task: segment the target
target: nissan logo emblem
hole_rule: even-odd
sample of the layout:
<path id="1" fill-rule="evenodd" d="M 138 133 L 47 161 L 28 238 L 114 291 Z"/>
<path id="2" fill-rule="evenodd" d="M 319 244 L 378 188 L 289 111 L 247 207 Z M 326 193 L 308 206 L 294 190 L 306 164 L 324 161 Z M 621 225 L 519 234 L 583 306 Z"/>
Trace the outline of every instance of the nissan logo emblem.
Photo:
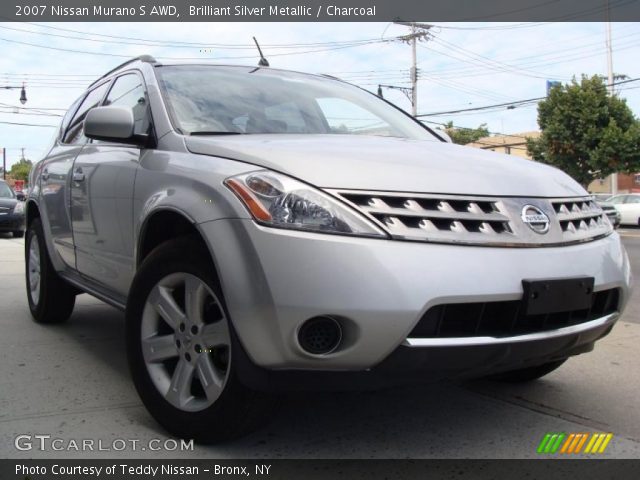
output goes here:
<path id="1" fill-rule="evenodd" d="M 522 221 L 533 231 L 540 234 L 545 234 L 549 231 L 550 223 L 549 217 L 538 207 L 531 205 L 526 205 L 522 208 L 521 217 Z"/>

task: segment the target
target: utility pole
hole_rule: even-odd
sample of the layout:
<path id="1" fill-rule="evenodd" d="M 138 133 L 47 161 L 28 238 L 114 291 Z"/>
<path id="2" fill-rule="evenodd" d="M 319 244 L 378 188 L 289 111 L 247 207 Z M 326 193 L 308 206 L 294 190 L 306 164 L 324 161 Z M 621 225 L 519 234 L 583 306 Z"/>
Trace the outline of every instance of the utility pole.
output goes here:
<path id="1" fill-rule="evenodd" d="M 610 96 L 615 95 L 614 85 L 613 62 L 612 41 L 610 15 L 610 7 L 609 0 L 606 0 L 606 21 L 605 25 L 606 29 L 606 39 L 605 39 L 607 54 L 607 68 L 608 88 Z M 614 172 L 611 176 L 611 194 L 613 195 L 617 194 L 618 188 L 618 174 Z"/>
<path id="2" fill-rule="evenodd" d="M 412 110 L 412 116 L 416 118 L 417 112 L 417 47 L 416 30 L 416 26 L 413 24 L 411 27 L 411 36 L 412 58 L 411 76 L 412 86 L 411 96 Z"/>
<path id="3" fill-rule="evenodd" d="M 21 149 L 21 160 L 25 160 L 25 155 L 24 153 L 25 149 L 23 146 Z"/>
<path id="4" fill-rule="evenodd" d="M 7 180 L 6 179 L 6 148 L 3 148 L 3 179 Z"/>
<path id="5" fill-rule="evenodd" d="M 429 31 L 433 25 L 413 22 L 402 22 L 398 21 L 393 23 L 400 25 L 411 27 L 411 34 L 400 37 L 399 39 L 404 42 L 410 43 L 412 52 L 412 64 L 410 72 L 411 80 L 411 94 L 412 116 L 416 117 L 418 104 L 418 86 L 417 82 L 418 78 L 417 57 L 417 41 L 420 39 L 427 39 L 430 35 Z"/>

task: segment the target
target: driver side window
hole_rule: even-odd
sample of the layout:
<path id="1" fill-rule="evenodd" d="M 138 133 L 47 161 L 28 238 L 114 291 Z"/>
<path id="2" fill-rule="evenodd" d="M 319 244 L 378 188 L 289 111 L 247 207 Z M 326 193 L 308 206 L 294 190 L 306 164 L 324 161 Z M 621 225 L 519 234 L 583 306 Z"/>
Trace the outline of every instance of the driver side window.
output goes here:
<path id="1" fill-rule="evenodd" d="M 104 102 L 104 106 L 119 106 L 131 108 L 133 112 L 135 125 L 134 130 L 134 134 L 147 134 L 149 129 L 150 124 L 148 110 L 148 104 L 144 85 L 140 76 L 134 73 L 130 73 L 121 76 L 116 79 Z"/>
<path id="2" fill-rule="evenodd" d="M 63 140 L 63 143 L 68 144 L 78 144 L 86 142 L 86 138 L 83 133 L 84 129 L 84 121 L 89 110 L 99 105 L 108 87 L 109 83 L 108 82 L 99 86 L 87 94 L 70 123 Z"/>

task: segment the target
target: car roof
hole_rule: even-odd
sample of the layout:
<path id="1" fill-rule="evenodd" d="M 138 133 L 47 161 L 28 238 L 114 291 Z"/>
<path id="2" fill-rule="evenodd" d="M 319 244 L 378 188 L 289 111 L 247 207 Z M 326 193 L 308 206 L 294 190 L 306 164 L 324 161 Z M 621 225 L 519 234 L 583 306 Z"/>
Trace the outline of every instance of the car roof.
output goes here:
<path id="1" fill-rule="evenodd" d="M 191 60 L 172 60 L 168 62 L 159 62 L 153 57 L 149 55 L 143 55 L 130 59 L 108 71 L 89 85 L 90 88 L 107 78 L 119 73 L 127 67 L 133 66 L 138 63 L 147 63 L 155 67 L 170 66 L 204 66 L 226 68 L 247 68 L 255 71 L 261 69 L 275 72 L 290 73 L 324 79 L 328 79 L 348 83 L 337 77 L 325 74 L 316 74 L 279 68 L 250 65 L 230 64 L 225 64 L 213 63 L 213 61 L 201 60 L 197 59 Z"/>

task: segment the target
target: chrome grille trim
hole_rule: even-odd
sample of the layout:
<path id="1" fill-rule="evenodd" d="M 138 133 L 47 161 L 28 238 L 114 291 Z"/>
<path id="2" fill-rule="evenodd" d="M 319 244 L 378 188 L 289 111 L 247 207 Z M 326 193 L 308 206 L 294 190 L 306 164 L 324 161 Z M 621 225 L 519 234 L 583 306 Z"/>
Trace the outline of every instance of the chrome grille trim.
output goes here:
<path id="1" fill-rule="evenodd" d="M 507 197 L 390 192 L 328 189 L 328 192 L 338 197 L 359 211 L 386 231 L 391 237 L 406 240 L 440 243 L 453 243 L 471 245 L 529 247 L 564 245 L 594 240 L 610 234 L 613 230 L 605 214 L 590 196 L 565 198 Z M 521 220 L 522 208 L 526 205 L 533 205 L 539 208 L 549 217 L 550 225 L 548 233 L 539 235 Z"/>
<path id="2" fill-rule="evenodd" d="M 509 344 L 551 339 L 569 335 L 580 334 L 601 327 L 611 325 L 617 321 L 620 314 L 616 312 L 591 321 L 575 325 L 547 331 L 526 334 L 509 337 L 459 337 L 437 338 L 408 338 L 401 344 L 408 347 L 447 347 Z"/>

